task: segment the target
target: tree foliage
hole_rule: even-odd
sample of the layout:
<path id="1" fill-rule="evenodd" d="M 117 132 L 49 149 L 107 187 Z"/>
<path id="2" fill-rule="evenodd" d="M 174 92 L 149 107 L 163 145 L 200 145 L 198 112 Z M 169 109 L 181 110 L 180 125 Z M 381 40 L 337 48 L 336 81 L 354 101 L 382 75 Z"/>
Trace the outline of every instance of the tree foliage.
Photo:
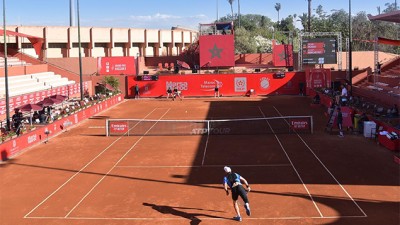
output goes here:
<path id="1" fill-rule="evenodd" d="M 114 88 L 115 92 L 119 92 L 119 81 L 116 77 L 112 76 L 105 76 L 102 82 L 104 84 L 102 85 L 108 84 L 112 86 Z"/>
<path id="2" fill-rule="evenodd" d="M 241 28 L 237 26 L 237 17 L 233 14 L 220 18 L 219 22 L 226 21 L 234 21 L 235 27 L 235 41 L 236 53 L 261 53 L 270 51 L 269 44 L 273 38 L 279 43 L 292 43 L 297 47 L 295 41 L 289 39 L 289 36 L 297 37 L 299 33 L 307 31 L 308 13 L 290 15 L 286 18 L 282 18 L 279 22 L 273 22 L 268 16 L 252 14 L 241 15 Z M 400 31 L 400 25 L 387 22 L 369 21 L 365 12 L 359 12 L 354 16 L 352 16 L 352 51 L 373 51 L 373 41 L 377 36 L 391 39 L 399 39 Z M 346 51 L 345 46 L 345 41 L 349 36 L 349 13 L 343 9 L 333 10 L 330 12 L 326 12 L 321 4 L 315 9 L 315 14 L 311 16 L 311 32 L 341 32 L 343 40 L 343 50 Z M 380 50 L 382 51 L 400 54 L 400 47 L 380 45 Z M 395 10 L 395 4 L 387 3 L 382 11 L 384 13 L 390 12 Z M 276 3 L 275 8 L 278 12 L 282 7 L 280 3 Z M 295 26 L 296 21 L 300 22 L 303 28 L 299 28 Z"/>

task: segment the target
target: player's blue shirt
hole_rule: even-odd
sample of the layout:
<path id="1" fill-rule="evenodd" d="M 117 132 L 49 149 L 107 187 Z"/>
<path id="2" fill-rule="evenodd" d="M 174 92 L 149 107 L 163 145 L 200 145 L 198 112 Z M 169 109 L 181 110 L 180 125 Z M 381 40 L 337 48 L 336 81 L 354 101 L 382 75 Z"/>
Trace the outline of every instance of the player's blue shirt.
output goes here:
<path id="1" fill-rule="evenodd" d="M 228 180 L 227 176 L 225 176 L 223 182 L 224 185 L 226 182 L 231 189 L 233 184 Z M 240 179 L 240 175 L 236 173 L 235 172 L 236 178 L 234 181 L 235 182 L 239 182 L 237 183 L 241 184 Z"/>

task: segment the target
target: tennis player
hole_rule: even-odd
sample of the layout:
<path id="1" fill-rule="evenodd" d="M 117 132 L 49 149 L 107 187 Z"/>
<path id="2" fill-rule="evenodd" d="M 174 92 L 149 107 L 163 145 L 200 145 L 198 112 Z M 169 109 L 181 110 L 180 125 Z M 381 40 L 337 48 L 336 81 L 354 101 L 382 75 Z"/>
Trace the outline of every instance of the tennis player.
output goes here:
<path id="1" fill-rule="evenodd" d="M 175 86 L 173 90 L 173 99 L 174 101 L 176 97 L 180 97 L 178 98 L 182 101 L 181 95 L 181 91 L 179 91 L 177 86 Z"/>
<path id="2" fill-rule="evenodd" d="M 173 95 L 171 87 L 168 87 L 167 92 L 167 100 L 170 96 L 173 97 Z"/>
<path id="3" fill-rule="evenodd" d="M 244 207 L 248 216 L 252 215 L 251 214 L 249 203 L 249 202 L 246 191 L 242 185 L 241 181 L 242 182 L 246 185 L 248 193 L 251 189 L 246 179 L 239 175 L 239 174 L 232 172 L 231 168 L 225 165 L 224 170 L 226 174 L 223 181 L 223 185 L 226 192 L 226 195 L 229 195 L 228 186 L 231 190 L 232 194 L 233 205 L 237 216 L 233 218 L 234 220 L 238 221 L 242 221 L 238 204 L 238 196 L 240 196 L 245 203 Z"/>

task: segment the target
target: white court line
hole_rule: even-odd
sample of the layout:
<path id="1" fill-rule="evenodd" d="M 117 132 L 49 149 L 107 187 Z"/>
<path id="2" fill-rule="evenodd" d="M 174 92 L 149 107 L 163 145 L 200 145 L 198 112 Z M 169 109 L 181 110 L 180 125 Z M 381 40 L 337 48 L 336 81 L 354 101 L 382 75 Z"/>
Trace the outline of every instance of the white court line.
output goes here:
<path id="1" fill-rule="evenodd" d="M 36 206 L 23 217 L 25 218 L 39 207 L 44 203 L 51 197 L 55 194 L 62 188 L 67 184 L 75 177 L 85 169 L 93 162 L 98 158 L 105 152 L 110 148 L 117 142 L 122 138 L 122 136 L 118 138 L 108 146 L 101 152 L 96 156 L 89 162 L 84 166 L 77 172 L 73 175 L 66 181 L 48 196 L 43 200 Z M 146 115 L 146 117 L 148 116 L 156 110 L 155 108 L 153 111 Z"/>
<path id="2" fill-rule="evenodd" d="M 160 165 L 158 166 L 117 166 L 115 167 L 122 168 L 217 168 L 227 166 L 225 165 L 211 165 L 185 166 L 172 166 L 164 165 Z M 291 166 L 291 164 L 261 164 L 259 165 L 231 165 L 229 166 L 236 167 L 282 167 Z"/>
<path id="3" fill-rule="evenodd" d="M 93 190 L 100 184 L 115 167 L 124 159 L 126 155 L 130 153 L 131 151 L 143 138 L 157 123 L 156 121 L 148 130 L 147 130 L 145 134 L 138 139 L 124 155 L 120 158 L 108 172 L 90 189 L 82 198 L 66 215 L 65 218 L 67 218 L 86 198 L 86 197 L 90 195 Z M 168 109 L 161 117 L 160 119 L 166 115 L 169 111 L 171 109 Z"/>
<path id="4" fill-rule="evenodd" d="M 319 162 L 325 169 L 335 181 L 341 188 L 346 194 L 353 202 L 359 209 L 366 218 L 367 216 L 367 215 L 363 210 L 353 198 L 342 185 L 331 172 L 324 164 L 314 152 L 299 134 L 295 131 L 296 134 L 309 150 Z M 282 116 L 282 115 L 277 108 L 274 107 L 275 110 Z M 284 121 L 287 123 L 288 123 L 286 120 Z"/>
<path id="5" fill-rule="evenodd" d="M 34 216 L 36 217 L 28 217 L 26 218 L 33 219 L 47 219 L 70 220 L 137 220 L 135 221 L 142 220 L 146 220 L 155 221 L 164 220 L 168 221 L 175 220 L 189 220 L 191 219 L 179 217 L 162 218 L 150 217 L 140 217 L 134 218 L 136 217 L 113 217 L 115 218 L 107 217 L 66 217 L 68 218 L 62 217 L 40 217 Z M 351 216 L 342 216 L 312 217 L 303 217 L 299 216 L 285 217 L 250 217 L 242 218 L 245 220 L 291 220 L 314 219 L 330 219 L 353 218 L 365 218 L 368 216 L 353 216 L 349 215 Z M 198 217 L 197 216 L 198 219 L 205 220 L 229 220 L 231 219 L 223 218 Z"/>
<path id="6" fill-rule="evenodd" d="M 323 215 L 319 208 L 318 207 L 312 196 L 304 182 L 295 166 L 294 165 L 288 154 L 282 144 L 275 132 L 270 124 L 268 120 L 266 120 L 276 139 L 281 147 L 281 148 L 284 152 L 286 156 L 293 168 L 298 177 L 302 183 L 309 196 L 312 201 L 320 216 L 321 217 L 323 217 Z M 259 106 L 259 109 L 264 118 L 265 116 L 265 115 Z"/>
<path id="7" fill-rule="evenodd" d="M 105 129 L 105 126 L 90 126 L 87 128 L 92 129 Z"/>
<path id="8" fill-rule="evenodd" d="M 209 139 L 209 133 L 208 131 L 207 138 L 204 150 L 202 161 L 201 165 L 204 165 L 206 155 Z"/>

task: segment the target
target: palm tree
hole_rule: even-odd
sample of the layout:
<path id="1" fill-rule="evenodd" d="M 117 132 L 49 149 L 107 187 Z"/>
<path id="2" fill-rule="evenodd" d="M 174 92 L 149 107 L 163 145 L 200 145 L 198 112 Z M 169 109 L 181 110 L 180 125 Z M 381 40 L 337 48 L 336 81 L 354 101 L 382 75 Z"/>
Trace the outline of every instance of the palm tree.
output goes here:
<path id="1" fill-rule="evenodd" d="M 308 28 L 308 32 L 311 32 L 311 0 L 308 0 L 308 24 L 307 22 Z"/>
<path id="2" fill-rule="evenodd" d="M 234 0 L 228 0 L 229 3 L 231 7 L 232 20 L 234 18 L 233 9 L 233 4 Z"/>
<path id="3" fill-rule="evenodd" d="M 278 21 L 277 22 L 279 26 L 279 18 L 280 20 L 279 16 L 279 12 L 281 8 L 281 4 L 280 3 L 276 3 L 275 6 L 276 11 L 277 9 L 278 15 Z"/>

